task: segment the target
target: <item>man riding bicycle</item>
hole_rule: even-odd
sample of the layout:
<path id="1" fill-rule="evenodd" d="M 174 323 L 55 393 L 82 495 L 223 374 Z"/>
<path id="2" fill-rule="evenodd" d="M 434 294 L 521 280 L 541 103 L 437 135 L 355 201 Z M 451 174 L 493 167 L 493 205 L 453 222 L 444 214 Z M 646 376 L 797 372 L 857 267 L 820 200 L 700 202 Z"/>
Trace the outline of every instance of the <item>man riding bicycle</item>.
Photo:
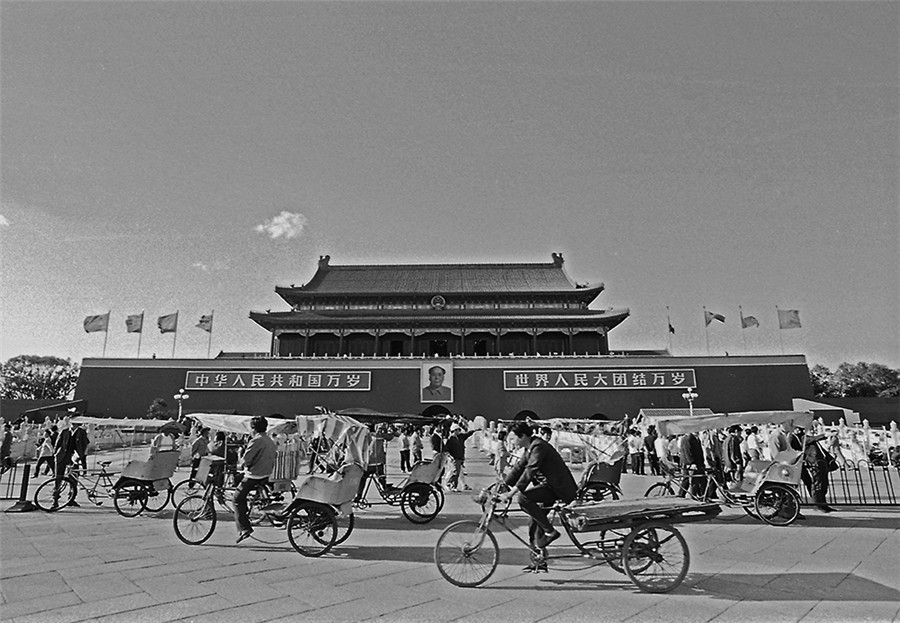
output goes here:
<path id="1" fill-rule="evenodd" d="M 239 484 L 234 496 L 235 514 L 235 519 L 239 535 L 236 542 L 240 543 L 252 534 L 253 529 L 250 523 L 247 498 L 250 492 L 267 484 L 269 476 L 274 472 L 277 451 L 274 442 L 266 435 L 267 425 L 266 417 L 256 416 L 250 420 L 250 425 L 253 435 L 245 450 L 242 460 L 243 468 L 243 478 Z"/>
<path id="2" fill-rule="evenodd" d="M 558 500 L 568 503 L 575 498 L 577 491 L 577 484 L 565 462 L 553 446 L 539 436 L 535 436 L 532 426 L 525 422 L 517 422 L 510 431 L 510 435 L 518 447 L 522 448 L 526 451 L 517 463 L 508 473 L 505 479 L 506 484 L 511 487 L 510 491 L 499 496 L 501 502 L 506 503 L 515 495 L 519 505 L 530 517 L 529 534 L 532 545 L 541 549 L 545 548 L 559 537 L 560 533 L 550 524 L 546 508 Z M 545 565 L 541 568 L 525 567 L 530 571 L 545 570 Z"/>

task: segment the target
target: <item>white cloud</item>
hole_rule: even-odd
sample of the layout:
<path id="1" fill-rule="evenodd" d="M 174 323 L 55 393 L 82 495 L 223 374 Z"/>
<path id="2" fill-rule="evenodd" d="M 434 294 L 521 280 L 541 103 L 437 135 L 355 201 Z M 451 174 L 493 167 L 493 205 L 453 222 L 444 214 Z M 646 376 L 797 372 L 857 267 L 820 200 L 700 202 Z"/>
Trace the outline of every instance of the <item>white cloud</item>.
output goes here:
<path id="1" fill-rule="evenodd" d="M 0 215 L 0 229 L 4 229 L 9 227 L 10 225 L 9 221 L 2 215 Z"/>
<path id="2" fill-rule="evenodd" d="M 299 237 L 303 232 L 308 219 L 302 214 L 283 211 L 280 214 L 265 222 L 255 227 L 254 231 L 267 234 L 272 239 L 283 237 L 289 239 Z"/>
<path id="3" fill-rule="evenodd" d="M 209 272 L 225 270 L 229 267 L 226 261 L 217 260 L 211 264 L 204 262 L 199 261 L 192 264 L 192 268 L 193 267 L 203 272 L 209 273 Z"/>

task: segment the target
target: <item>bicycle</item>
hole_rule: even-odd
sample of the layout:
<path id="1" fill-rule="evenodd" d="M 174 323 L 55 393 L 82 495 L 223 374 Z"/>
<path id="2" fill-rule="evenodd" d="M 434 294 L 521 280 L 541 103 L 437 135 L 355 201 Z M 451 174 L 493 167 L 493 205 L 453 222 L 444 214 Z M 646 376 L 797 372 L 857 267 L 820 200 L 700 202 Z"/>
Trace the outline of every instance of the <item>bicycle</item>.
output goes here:
<path id="1" fill-rule="evenodd" d="M 97 506 L 101 506 L 105 500 L 100 498 L 112 498 L 116 512 L 125 517 L 134 517 L 146 508 L 146 496 L 135 496 L 130 488 L 116 488 L 112 478 L 118 473 L 107 471 L 111 461 L 101 461 L 99 471 L 89 473 L 74 465 L 68 465 L 62 477 L 54 477 L 41 484 L 35 492 L 33 499 L 36 506 L 46 512 L 55 512 L 73 503 L 79 489 L 84 490 L 89 500 Z"/>
<path id="2" fill-rule="evenodd" d="M 557 502 L 548 508 L 551 521 L 556 517 L 581 556 L 601 564 L 605 563 L 618 572 L 627 575 L 641 591 L 654 593 L 668 592 L 680 585 L 688 571 L 690 557 L 686 541 L 673 524 L 707 520 L 716 516 L 721 510 L 717 504 L 703 504 L 687 500 L 639 499 L 582 505 L 568 505 Z M 509 506 L 498 510 L 499 494 L 506 484 L 497 483 L 479 493 L 475 500 L 483 506 L 480 520 L 462 520 L 449 525 L 438 539 L 434 551 L 434 560 L 442 577 L 458 587 L 476 587 L 491 578 L 499 563 L 499 545 L 491 529 L 491 523 L 498 524 L 529 549 L 532 572 L 547 571 L 547 561 L 551 559 L 546 549 L 525 541 L 508 522 Z M 599 540 L 585 541 L 584 534 L 599 531 Z"/>

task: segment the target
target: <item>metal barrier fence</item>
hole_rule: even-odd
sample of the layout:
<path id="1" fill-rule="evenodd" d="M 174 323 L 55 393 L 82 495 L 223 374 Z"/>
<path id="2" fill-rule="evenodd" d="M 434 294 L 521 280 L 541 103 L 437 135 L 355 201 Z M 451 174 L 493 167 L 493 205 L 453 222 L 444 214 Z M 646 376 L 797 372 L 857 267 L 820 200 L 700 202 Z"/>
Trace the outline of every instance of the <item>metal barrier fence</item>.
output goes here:
<path id="1" fill-rule="evenodd" d="M 873 465 L 866 461 L 848 462 L 829 474 L 829 482 L 827 501 L 829 505 L 840 506 L 900 506 L 900 468 L 886 465 Z M 802 486 L 801 496 L 804 504 L 811 504 L 812 501 L 806 488 Z"/>
<path id="2" fill-rule="evenodd" d="M 7 500 L 18 499 L 20 491 L 22 475 L 22 467 L 24 464 L 17 461 L 14 461 L 11 467 L 0 474 L 0 499 Z"/>

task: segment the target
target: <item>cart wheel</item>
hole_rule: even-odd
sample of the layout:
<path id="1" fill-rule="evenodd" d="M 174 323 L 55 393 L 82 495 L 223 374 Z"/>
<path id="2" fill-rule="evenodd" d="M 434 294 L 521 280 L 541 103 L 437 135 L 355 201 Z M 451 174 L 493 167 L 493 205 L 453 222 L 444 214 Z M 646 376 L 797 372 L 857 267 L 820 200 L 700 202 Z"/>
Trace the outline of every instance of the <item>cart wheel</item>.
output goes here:
<path id="1" fill-rule="evenodd" d="M 337 522 L 334 512 L 326 505 L 314 502 L 304 501 L 297 505 L 290 515 L 287 525 L 288 537 L 293 548 L 303 556 L 312 557 L 318 557 L 328 552 L 333 546 L 337 539 Z"/>
<path id="2" fill-rule="evenodd" d="M 154 488 L 152 492 L 148 492 L 148 496 L 146 502 L 146 510 L 150 512 L 158 512 L 164 509 L 168 504 L 172 498 L 172 494 L 173 486 L 171 480 L 167 478 L 165 490 L 157 490 Z"/>
<path id="3" fill-rule="evenodd" d="M 755 503 L 750 503 L 743 506 L 742 507 L 746 514 L 755 519 L 759 519 L 759 517 L 756 513 L 755 508 Z"/>
<path id="4" fill-rule="evenodd" d="M 148 496 L 146 487 L 142 484 L 126 484 L 114 490 L 113 495 L 114 506 L 119 515 L 126 517 L 134 517 L 138 515 L 146 508 Z"/>
<path id="5" fill-rule="evenodd" d="M 661 482 L 655 484 L 648 488 L 643 497 L 654 497 L 673 496 L 674 492 L 669 484 L 665 482 Z"/>
<path id="6" fill-rule="evenodd" d="M 792 488 L 776 483 L 766 483 L 761 486 L 755 497 L 755 513 L 766 523 L 777 526 L 785 526 L 794 522 L 800 513 L 800 504 L 799 495 Z"/>
<path id="7" fill-rule="evenodd" d="M 36 491 L 33 499 L 36 506 L 42 510 L 48 512 L 55 512 L 62 508 L 75 499 L 77 490 L 77 486 L 73 480 L 65 478 L 58 481 L 53 477 L 40 485 Z"/>
<path id="8" fill-rule="evenodd" d="M 335 516 L 337 523 L 337 536 L 335 541 L 335 545 L 341 544 L 347 540 L 352 532 L 355 524 L 354 514 L 351 511 L 350 513 L 342 514 Z"/>
<path id="9" fill-rule="evenodd" d="M 183 542 L 190 545 L 200 545 L 210 538 L 216 528 L 217 516 L 211 500 L 209 501 L 203 496 L 194 495 L 184 498 L 175 508 L 173 522 L 176 535 Z"/>
<path id="10" fill-rule="evenodd" d="M 688 547 L 681 533 L 671 525 L 657 522 L 650 522 L 637 527 L 625 539 L 622 561 L 627 575 L 640 590 L 651 593 L 663 593 L 671 591 L 680 585 L 687 573 L 690 560 Z"/>
<path id="11" fill-rule="evenodd" d="M 499 561 L 499 547 L 495 537 L 489 529 L 472 520 L 462 520 L 454 523 L 447 527 L 438 539 L 434 551 L 434 559 L 441 575 L 453 585 L 461 587 L 475 587 L 487 581 L 497 568 Z"/>
<path id="12" fill-rule="evenodd" d="M 605 560 L 612 569 L 618 573 L 625 574 L 625 570 L 622 563 L 622 554 L 625 542 L 628 532 L 620 530 L 605 530 L 600 532 L 600 539 L 597 543 L 600 557 Z"/>
<path id="13" fill-rule="evenodd" d="M 423 483 L 414 483 L 404 488 L 400 496 L 400 505 L 403 513 L 409 521 L 418 524 L 422 524 L 430 522 L 438 515 L 442 508 L 438 495 L 430 485 Z"/>

